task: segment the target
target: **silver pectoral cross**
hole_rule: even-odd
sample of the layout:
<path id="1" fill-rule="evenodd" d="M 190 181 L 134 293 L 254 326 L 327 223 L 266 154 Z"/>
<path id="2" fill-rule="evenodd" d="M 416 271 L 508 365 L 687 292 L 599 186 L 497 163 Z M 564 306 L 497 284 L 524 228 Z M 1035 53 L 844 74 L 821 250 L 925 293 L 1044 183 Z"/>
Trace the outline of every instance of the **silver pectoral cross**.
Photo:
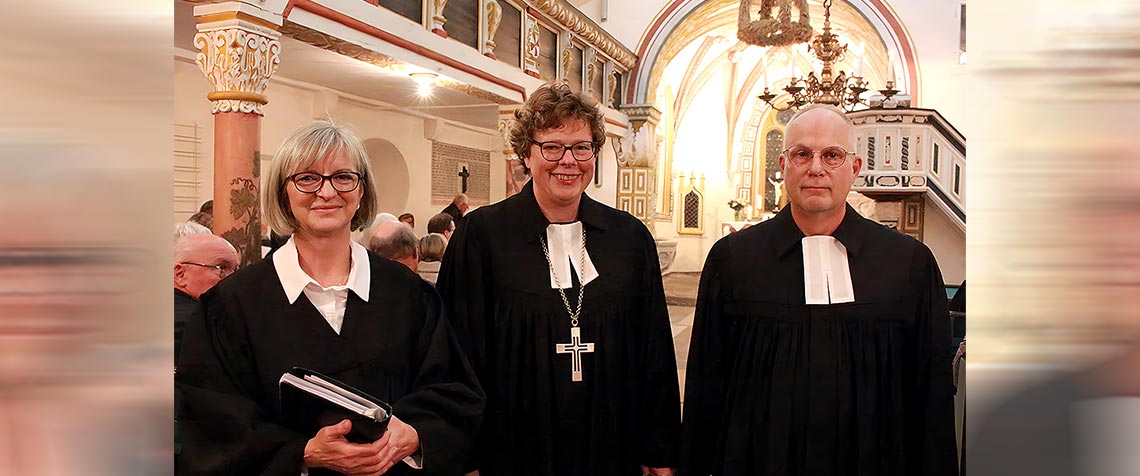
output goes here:
<path id="1" fill-rule="evenodd" d="M 556 353 L 563 354 L 567 353 L 572 354 L 572 381 L 577 382 L 582 381 L 582 363 L 581 358 L 583 353 L 594 353 L 594 343 L 585 343 L 581 342 L 580 328 L 575 326 L 570 328 L 570 343 L 564 343 L 556 344 Z"/>

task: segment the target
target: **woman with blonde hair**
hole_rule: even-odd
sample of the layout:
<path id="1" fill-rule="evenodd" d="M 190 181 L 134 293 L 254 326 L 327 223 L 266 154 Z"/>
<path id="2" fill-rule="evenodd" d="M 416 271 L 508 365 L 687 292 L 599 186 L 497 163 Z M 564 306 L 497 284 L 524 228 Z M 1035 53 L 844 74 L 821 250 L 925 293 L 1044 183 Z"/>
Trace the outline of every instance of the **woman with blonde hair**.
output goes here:
<path id="1" fill-rule="evenodd" d="M 436 233 L 431 233 L 420 238 L 418 245 L 418 249 L 420 257 L 418 272 L 423 279 L 434 284 L 437 279 L 443 257 L 445 253 L 447 245 L 447 240 L 442 234 Z"/>
<path id="2" fill-rule="evenodd" d="M 286 138 L 267 170 L 262 199 L 265 221 L 274 232 L 293 237 L 261 262 L 251 265 L 226 279 L 200 298 L 200 306 L 188 325 L 176 383 L 183 393 L 185 408 L 179 423 L 184 445 L 178 470 L 183 474 L 315 474 L 327 470 L 348 474 L 378 474 L 422 468 L 428 474 L 454 474 L 466 456 L 482 411 L 484 397 L 446 321 L 441 316 L 441 304 L 431 287 L 402 265 L 376 256 L 349 238 L 352 231 L 366 227 L 377 211 L 375 183 L 363 143 L 346 127 L 318 121 L 304 125 Z M 280 377 L 296 366 L 318 371 L 393 405 L 387 432 L 375 442 L 355 439 L 349 419 L 319 428 L 303 428 L 282 411 L 278 390 Z"/>

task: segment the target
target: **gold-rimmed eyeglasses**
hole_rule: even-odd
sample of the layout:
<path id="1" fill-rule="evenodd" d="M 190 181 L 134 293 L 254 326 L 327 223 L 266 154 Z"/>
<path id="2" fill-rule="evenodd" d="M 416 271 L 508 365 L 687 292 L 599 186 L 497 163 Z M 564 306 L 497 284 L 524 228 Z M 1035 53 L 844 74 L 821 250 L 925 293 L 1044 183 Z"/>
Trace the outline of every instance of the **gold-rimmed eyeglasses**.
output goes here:
<path id="1" fill-rule="evenodd" d="M 234 273 L 237 270 L 227 265 L 211 265 L 193 262 L 181 262 L 178 264 L 188 265 L 192 265 L 207 268 L 212 268 L 218 271 L 221 278 L 224 278 Z"/>
<path id="2" fill-rule="evenodd" d="M 833 169 L 837 168 L 843 164 L 851 153 L 839 146 L 831 146 L 815 151 L 805 146 L 796 145 L 785 149 L 782 153 L 786 159 L 790 161 L 793 165 L 802 166 L 810 163 L 816 154 L 818 154 L 823 165 L 828 168 Z"/>

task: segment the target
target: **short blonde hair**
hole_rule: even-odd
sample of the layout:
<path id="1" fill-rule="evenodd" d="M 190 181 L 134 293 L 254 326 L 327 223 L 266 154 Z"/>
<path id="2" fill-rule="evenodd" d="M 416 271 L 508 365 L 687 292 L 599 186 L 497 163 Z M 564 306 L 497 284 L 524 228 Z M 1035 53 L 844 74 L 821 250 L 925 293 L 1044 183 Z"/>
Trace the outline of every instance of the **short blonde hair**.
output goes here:
<path id="1" fill-rule="evenodd" d="M 447 240 L 442 234 L 436 233 L 431 233 L 420 238 L 418 245 L 420 257 L 420 260 L 429 262 L 442 260 L 447 246 Z"/>
<path id="2" fill-rule="evenodd" d="M 368 227 L 378 209 L 378 201 L 368 155 L 361 139 L 345 126 L 322 120 L 310 122 L 298 128 L 285 139 L 267 168 L 262 184 L 261 203 L 265 222 L 271 230 L 281 235 L 290 235 L 298 226 L 296 218 L 292 214 L 285 186 L 289 176 L 297 170 L 306 168 L 330 154 L 345 153 L 357 172 L 362 176 L 360 186 L 362 192 L 360 206 L 352 218 L 351 229 L 356 230 Z"/>

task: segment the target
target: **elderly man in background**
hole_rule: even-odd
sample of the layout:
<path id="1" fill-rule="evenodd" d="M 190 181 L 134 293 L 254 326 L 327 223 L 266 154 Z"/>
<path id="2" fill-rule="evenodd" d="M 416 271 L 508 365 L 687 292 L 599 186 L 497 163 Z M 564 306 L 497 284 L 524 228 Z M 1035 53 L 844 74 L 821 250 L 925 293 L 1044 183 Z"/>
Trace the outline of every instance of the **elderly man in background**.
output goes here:
<path id="1" fill-rule="evenodd" d="M 181 349 L 181 340 L 187 317 L 193 313 L 200 295 L 210 289 L 222 279 L 231 274 L 237 269 L 239 261 L 236 249 L 225 239 L 209 233 L 192 233 L 178 238 L 174 245 L 174 267 L 175 362 Z"/>
<path id="2" fill-rule="evenodd" d="M 441 213 L 445 213 L 451 216 L 455 223 L 456 227 L 462 225 L 465 215 L 469 208 L 469 200 L 466 194 L 460 193 L 455 196 L 451 204 L 441 211 Z"/>
<path id="3" fill-rule="evenodd" d="M 429 234 L 434 233 L 439 233 L 449 240 L 457 228 L 456 223 L 453 217 L 446 213 L 438 213 L 429 219 L 427 230 Z"/>
<path id="4" fill-rule="evenodd" d="M 418 271 L 419 256 L 417 240 L 411 227 L 401 221 L 383 223 L 376 227 L 370 236 L 366 248 L 380 256 L 403 264 L 414 272 Z"/>

